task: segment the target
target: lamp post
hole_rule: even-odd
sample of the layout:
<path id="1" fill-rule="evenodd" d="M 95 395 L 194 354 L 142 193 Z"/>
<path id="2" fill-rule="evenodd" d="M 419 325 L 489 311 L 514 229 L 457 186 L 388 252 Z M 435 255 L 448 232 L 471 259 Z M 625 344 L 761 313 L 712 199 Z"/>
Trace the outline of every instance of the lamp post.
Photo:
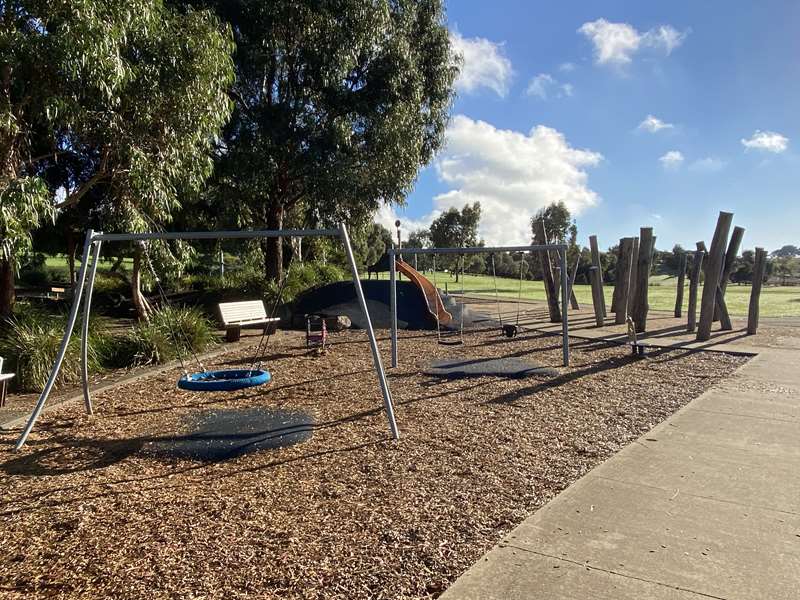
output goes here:
<path id="1" fill-rule="evenodd" d="M 401 232 L 400 228 L 401 224 L 401 222 L 399 219 L 395 221 L 395 226 L 397 230 L 397 246 L 398 250 L 402 250 Z M 399 254 L 399 259 L 402 260 L 402 254 Z"/>

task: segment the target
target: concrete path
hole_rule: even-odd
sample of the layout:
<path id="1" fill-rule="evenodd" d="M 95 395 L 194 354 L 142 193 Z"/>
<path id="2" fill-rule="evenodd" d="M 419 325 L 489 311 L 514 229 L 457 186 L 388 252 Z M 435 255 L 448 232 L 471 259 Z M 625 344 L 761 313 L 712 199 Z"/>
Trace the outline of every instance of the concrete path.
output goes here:
<path id="1" fill-rule="evenodd" d="M 601 600 L 650 599 L 689 600 L 701 598 L 763 600 L 800 599 L 800 353 L 794 349 L 797 338 L 782 349 L 766 347 L 731 378 L 710 390 L 581 479 L 525 521 L 459 579 L 441 598 L 445 600 L 468 599 L 584 599 Z"/>

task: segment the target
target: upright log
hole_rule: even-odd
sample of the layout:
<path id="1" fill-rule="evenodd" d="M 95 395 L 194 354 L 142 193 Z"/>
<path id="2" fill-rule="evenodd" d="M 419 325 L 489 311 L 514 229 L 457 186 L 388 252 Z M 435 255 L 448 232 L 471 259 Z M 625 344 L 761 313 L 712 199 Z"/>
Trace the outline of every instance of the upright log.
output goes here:
<path id="1" fill-rule="evenodd" d="M 638 284 L 638 266 L 640 243 L 639 237 L 634 237 L 631 259 L 631 269 L 629 286 L 628 291 L 628 313 L 630 314 L 633 302 L 635 297 L 637 284 Z"/>
<path id="2" fill-rule="evenodd" d="M 626 324 L 628 313 L 628 306 L 632 260 L 634 242 L 634 238 L 622 238 L 620 246 L 620 256 L 617 266 L 617 278 L 615 288 L 615 292 L 618 288 L 619 292 L 616 303 L 616 307 L 615 324 Z"/>
<path id="3" fill-rule="evenodd" d="M 684 294 L 685 277 L 688 260 L 688 255 L 684 253 L 680 255 L 679 263 L 678 276 L 676 292 L 676 300 L 674 312 L 674 316 L 679 319 L 682 315 L 682 309 Z"/>
<path id="4" fill-rule="evenodd" d="M 688 316 L 687 327 L 687 332 L 694 332 L 697 324 L 697 307 L 698 291 L 703 262 L 706 252 L 706 248 L 704 242 L 697 242 L 692 264 L 692 270 L 690 276 L 689 295 L 687 311 Z"/>
<path id="5" fill-rule="evenodd" d="M 617 263 L 615 277 L 615 284 L 612 295 L 611 312 L 616 314 L 619 297 L 621 290 L 619 283 L 620 279 L 619 266 L 622 256 L 623 237 L 621 238 L 617 249 Z"/>
<path id="6" fill-rule="evenodd" d="M 603 292 L 602 283 L 602 273 L 601 269 L 595 266 L 591 266 L 589 271 L 592 293 L 592 298 L 595 317 L 597 326 L 601 328 L 604 324 L 604 304 L 602 296 Z"/>
<path id="7" fill-rule="evenodd" d="M 723 268 L 727 242 L 733 217 L 732 213 L 720 212 L 714 235 L 709 250 L 704 273 L 704 283 L 701 303 L 700 316 L 696 339 L 701 342 L 710 339 L 718 288 Z"/>
<path id="8" fill-rule="evenodd" d="M 750 336 L 757 333 L 759 318 L 760 295 L 767 262 L 767 252 L 762 248 L 756 248 L 751 292 L 749 306 L 747 332 Z"/>
<path id="9" fill-rule="evenodd" d="M 598 270 L 599 276 L 600 297 L 601 301 L 602 315 L 603 317 L 607 316 L 607 312 L 603 286 L 603 279 L 602 266 L 599 251 L 597 238 L 596 234 L 589 237 L 592 266 Z"/>
<path id="10" fill-rule="evenodd" d="M 580 255 L 578 255 L 574 266 L 570 275 L 568 284 L 569 288 L 569 295 L 571 308 L 574 310 L 580 310 L 580 306 L 575 295 L 574 290 L 574 286 L 580 261 Z"/>
<path id="11" fill-rule="evenodd" d="M 725 261 L 719 285 L 720 290 L 720 294 L 723 298 L 737 257 L 745 230 L 744 228 L 737 226 L 733 229 L 725 257 Z M 715 307 L 714 321 L 723 321 L 723 329 L 726 329 L 725 324 L 731 322 L 727 314 L 723 316 L 720 312 L 720 306 Z"/>
<path id="12" fill-rule="evenodd" d="M 559 307 L 558 294 L 554 279 L 552 263 L 549 252 L 541 250 L 538 254 L 541 267 L 547 300 L 550 319 L 551 323 L 557 323 L 561 322 L 561 311 Z M 534 236 L 539 244 L 548 244 L 544 221 L 543 219 L 535 222 Z"/>
<path id="13" fill-rule="evenodd" d="M 649 311 L 649 281 L 656 238 L 651 227 L 642 227 L 640 231 L 636 273 L 636 283 L 631 311 L 636 333 L 646 332 L 647 315 Z"/>

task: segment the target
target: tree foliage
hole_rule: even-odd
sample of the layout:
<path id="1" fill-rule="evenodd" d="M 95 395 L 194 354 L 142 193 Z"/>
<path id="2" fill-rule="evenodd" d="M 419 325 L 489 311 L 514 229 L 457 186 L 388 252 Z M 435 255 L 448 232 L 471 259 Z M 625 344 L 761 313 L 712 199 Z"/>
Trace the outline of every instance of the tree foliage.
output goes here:
<path id="1" fill-rule="evenodd" d="M 3 263 L 14 267 L 29 244 L 29 231 L 55 209 L 69 211 L 89 196 L 93 210 L 102 211 L 105 228 L 150 229 L 152 220 L 164 223 L 178 207 L 179 191 L 198 189 L 211 170 L 210 153 L 212 139 L 231 112 L 226 90 L 232 80 L 231 37 L 209 12 L 196 11 L 177 12 L 165 7 L 160 0 L 4 0 L 0 2 L 0 235 L 3 241 Z M 11 298 L 0 306 L 1 312 L 8 312 Z"/>
<path id="2" fill-rule="evenodd" d="M 233 29 L 236 45 L 235 111 L 219 142 L 213 193 L 221 209 L 228 203 L 227 217 L 238 224 L 280 229 L 288 218 L 302 219 L 301 226 L 328 225 L 344 221 L 352 225 L 368 222 L 381 202 L 402 203 L 415 181 L 419 168 L 429 163 L 442 143 L 457 69 L 451 53 L 441 0 L 192 0 L 190 5 L 211 8 Z M 272 239 L 265 244 L 266 271 L 271 277 L 279 274 L 282 262 L 280 240 Z"/>

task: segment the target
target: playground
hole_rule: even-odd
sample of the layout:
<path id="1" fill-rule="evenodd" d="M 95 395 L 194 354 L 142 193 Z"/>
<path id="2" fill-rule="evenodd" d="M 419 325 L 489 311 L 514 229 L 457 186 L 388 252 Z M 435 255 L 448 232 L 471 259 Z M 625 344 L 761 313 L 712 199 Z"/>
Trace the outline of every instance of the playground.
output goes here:
<path id="1" fill-rule="evenodd" d="M 746 359 L 726 354 L 663 351 L 643 361 L 631 357 L 626 346 L 573 338 L 571 367 L 562 367 L 560 337 L 531 331 L 509 340 L 493 331 L 470 332 L 461 346 L 439 346 L 432 332 L 401 332 L 402 363 L 388 374 L 403 442 L 393 442 L 388 434 L 365 331 L 334 334 L 327 354 L 307 352 L 300 332 L 279 333 L 272 342 L 269 360 L 273 383 L 232 393 L 179 391 L 174 384 L 181 372 L 175 368 L 95 395 L 96 417 L 86 417 L 80 402 L 69 402 L 44 413 L 22 454 L 10 451 L 18 431 L 2 433 L 2 521 L 4 545 L 0 586 L 19 594 L 79 595 L 90 588 L 93 596 L 169 598 L 187 593 L 187 580 L 194 596 L 236 598 L 255 594 L 294 597 L 425 597 L 438 595 L 503 535 L 581 476 L 739 367 Z M 187 416 L 204 411 L 261 407 L 305 413 L 313 420 L 313 435 L 304 443 L 218 462 L 171 457 L 152 452 L 152 445 L 185 434 Z M 488 377 L 450 380 L 420 374 L 432 359 L 477 359 L 513 356 L 552 368 L 556 373 L 515 379 Z M 240 350 L 211 359 L 209 368 L 237 368 L 251 362 L 259 336 L 247 335 Z M 384 333 L 378 337 L 382 355 L 389 354 L 389 340 Z"/>

